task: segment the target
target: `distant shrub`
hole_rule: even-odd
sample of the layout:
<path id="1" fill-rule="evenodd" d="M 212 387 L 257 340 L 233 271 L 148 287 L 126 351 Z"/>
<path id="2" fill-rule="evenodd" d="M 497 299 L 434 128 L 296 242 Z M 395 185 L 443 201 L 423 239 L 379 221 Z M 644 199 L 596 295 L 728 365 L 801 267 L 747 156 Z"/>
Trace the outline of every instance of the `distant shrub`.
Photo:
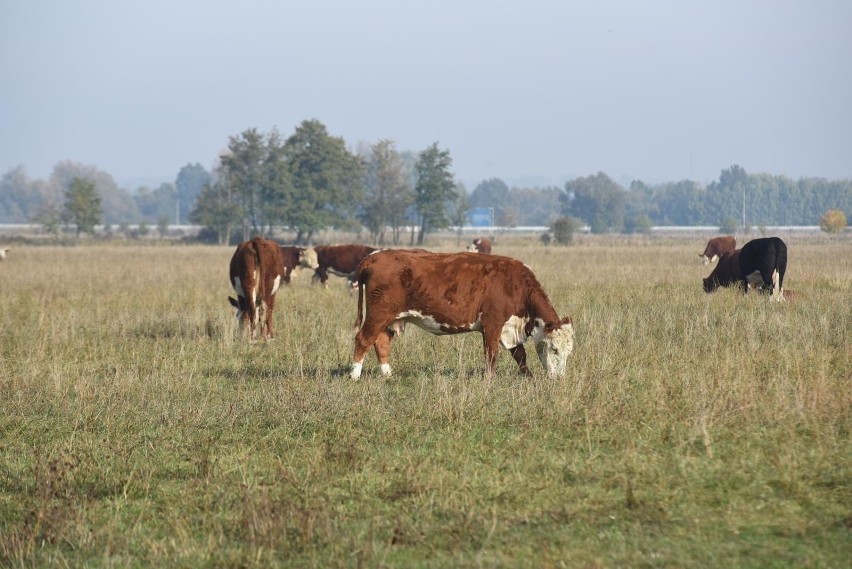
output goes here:
<path id="1" fill-rule="evenodd" d="M 551 230 L 553 237 L 557 244 L 564 245 L 570 245 L 573 241 L 573 236 L 576 231 L 582 227 L 581 222 L 576 218 L 568 216 L 564 216 L 556 219 L 551 226 Z"/>
<path id="2" fill-rule="evenodd" d="M 833 209 L 826 212 L 820 219 L 820 227 L 822 231 L 831 234 L 841 233 L 847 226 L 847 219 L 845 213 L 838 209 Z"/>
<path id="3" fill-rule="evenodd" d="M 653 226 L 653 221 L 646 215 L 642 214 L 632 218 L 628 219 L 625 224 L 625 232 L 629 234 L 635 233 L 646 234 L 650 233 Z"/>

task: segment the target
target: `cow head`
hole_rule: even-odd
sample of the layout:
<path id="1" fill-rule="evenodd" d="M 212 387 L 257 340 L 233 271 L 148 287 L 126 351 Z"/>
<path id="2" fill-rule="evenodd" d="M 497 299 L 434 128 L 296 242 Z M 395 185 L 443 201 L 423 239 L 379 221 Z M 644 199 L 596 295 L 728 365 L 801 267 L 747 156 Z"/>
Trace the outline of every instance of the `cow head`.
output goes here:
<path id="1" fill-rule="evenodd" d="M 316 251 L 312 247 L 308 247 L 301 250 L 299 254 L 299 265 L 303 267 L 316 270 L 319 266 L 318 257 Z"/>
<path id="2" fill-rule="evenodd" d="M 473 243 L 471 243 L 466 249 L 466 251 L 471 252 L 478 252 L 477 246 Z"/>
<path id="3" fill-rule="evenodd" d="M 545 324 L 543 320 L 536 318 L 536 325 L 533 334 L 533 340 L 542 365 L 551 377 L 561 376 L 565 373 L 568 357 L 573 352 L 574 340 L 574 331 L 573 322 L 570 317 L 564 317 L 557 326 L 550 324 Z"/>
<path id="4" fill-rule="evenodd" d="M 715 291 L 719 286 L 718 280 L 712 277 L 708 277 L 703 279 L 703 288 L 706 293 L 711 293 Z"/>

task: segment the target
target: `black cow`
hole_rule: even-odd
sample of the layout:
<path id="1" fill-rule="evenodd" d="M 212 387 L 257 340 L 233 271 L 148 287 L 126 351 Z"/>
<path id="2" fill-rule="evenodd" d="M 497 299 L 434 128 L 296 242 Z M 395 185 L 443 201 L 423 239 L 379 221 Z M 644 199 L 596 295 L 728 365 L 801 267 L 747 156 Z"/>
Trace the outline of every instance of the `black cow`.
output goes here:
<path id="1" fill-rule="evenodd" d="M 732 255 L 724 255 L 720 261 L 719 265 L 710 277 L 704 281 L 705 292 L 712 292 L 718 286 L 726 286 L 738 282 L 746 294 L 750 283 L 759 288 L 768 289 L 772 297 L 780 301 L 784 299 L 783 281 L 787 264 L 787 246 L 780 238 L 776 237 L 754 239 L 750 241 Z M 730 269 L 725 275 L 717 274 L 725 264 L 731 262 L 737 263 L 736 270 Z"/>

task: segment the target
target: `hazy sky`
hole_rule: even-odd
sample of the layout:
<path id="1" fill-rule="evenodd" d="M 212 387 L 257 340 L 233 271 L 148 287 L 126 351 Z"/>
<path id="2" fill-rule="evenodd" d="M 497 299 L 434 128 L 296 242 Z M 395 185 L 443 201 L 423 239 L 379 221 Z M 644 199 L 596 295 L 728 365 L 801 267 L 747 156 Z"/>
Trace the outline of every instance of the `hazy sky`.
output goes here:
<path id="1" fill-rule="evenodd" d="M 454 173 L 470 190 L 484 178 L 552 184 L 602 171 L 619 180 L 639 179 L 649 182 L 717 179 L 721 170 L 737 163 L 750 172 L 852 179 L 852 0 L 527 0 L 511 2 L 498 0 L 149 0 L 141 3 L 116 0 L 0 0 L 0 175 L 21 164 L 31 177 L 47 177 L 57 161 L 70 160 L 99 167 L 124 185 L 143 179 L 173 181 L 181 166 L 198 161 L 210 170 L 229 138 L 253 126 L 265 133 L 276 127 L 286 137 L 305 119 L 317 119 L 351 146 L 391 138 L 400 150 L 421 151 L 434 142 L 451 153 Z"/>

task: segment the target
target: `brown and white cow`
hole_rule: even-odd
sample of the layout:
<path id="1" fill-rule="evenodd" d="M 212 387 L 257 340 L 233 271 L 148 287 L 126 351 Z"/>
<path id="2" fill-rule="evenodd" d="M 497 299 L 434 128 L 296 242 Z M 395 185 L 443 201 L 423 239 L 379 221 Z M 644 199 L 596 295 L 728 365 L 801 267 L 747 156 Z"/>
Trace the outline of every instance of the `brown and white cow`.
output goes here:
<path id="1" fill-rule="evenodd" d="M 280 246 L 283 265 L 283 281 L 288 285 L 295 271 L 302 268 L 317 269 L 319 265 L 316 253 L 313 248 L 307 248 L 292 246 Z"/>
<path id="2" fill-rule="evenodd" d="M 356 244 L 345 244 L 343 245 L 321 246 L 314 247 L 318 265 L 312 278 L 312 283 L 319 281 L 327 287 L 329 273 L 339 276 L 347 277 L 351 282 L 360 262 L 370 254 L 377 250 L 373 247 Z"/>
<path id="3" fill-rule="evenodd" d="M 472 252 L 477 252 L 485 254 L 490 254 L 492 248 L 489 239 L 485 238 L 477 238 L 472 241 L 472 243 L 467 247 L 467 251 Z"/>
<path id="4" fill-rule="evenodd" d="M 365 354 L 374 346 L 383 375 L 390 375 L 389 355 L 391 339 L 409 322 L 437 335 L 479 331 L 483 336 L 487 375 L 492 375 L 499 346 L 510 350 L 522 373 L 529 374 L 523 343 L 532 339 L 545 370 L 551 375 L 564 374 L 567 359 L 573 350 L 574 327 L 571 317 L 560 318 L 531 270 L 519 261 L 511 258 L 465 252 L 447 254 L 400 250 L 385 250 L 371 254 L 359 266 L 357 276 L 359 287 L 358 312 L 351 378 L 360 378 Z"/>
<path id="5" fill-rule="evenodd" d="M 703 279 L 704 292 L 712 292 L 720 286 L 739 284 L 744 293 L 747 293 L 751 284 L 761 291 L 769 291 L 771 298 L 780 301 L 785 299 L 783 284 L 787 263 L 787 246 L 779 237 L 752 239 L 740 249 L 721 257 L 717 266 L 708 278 Z"/>
<path id="6" fill-rule="evenodd" d="M 8 253 L 11 250 L 8 248 L 0 248 L 0 262 L 4 261 L 7 257 Z"/>
<path id="7" fill-rule="evenodd" d="M 736 237 L 731 235 L 711 238 L 708 242 L 703 253 L 698 255 L 702 258 L 705 265 L 715 261 L 725 253 L 732 253 L 736 248 Z"/>
<path id="8" fill-rule="evenodd" d="M 239 244 L 230 262 L 229 278 L 238 298 L 228 297 L 229 302 L 237 309 L 236 314 L 240 330 L 244 329 L 247 321 L 249 324 L 249 339 L 254 340 L 258 333 L 267 340 L 273 338 L 272 321 L 276 294 L 284 274 L 284 265 L 282 260 L 280 245 L 276 242 L 256 237 L 251 240 Z"/>

